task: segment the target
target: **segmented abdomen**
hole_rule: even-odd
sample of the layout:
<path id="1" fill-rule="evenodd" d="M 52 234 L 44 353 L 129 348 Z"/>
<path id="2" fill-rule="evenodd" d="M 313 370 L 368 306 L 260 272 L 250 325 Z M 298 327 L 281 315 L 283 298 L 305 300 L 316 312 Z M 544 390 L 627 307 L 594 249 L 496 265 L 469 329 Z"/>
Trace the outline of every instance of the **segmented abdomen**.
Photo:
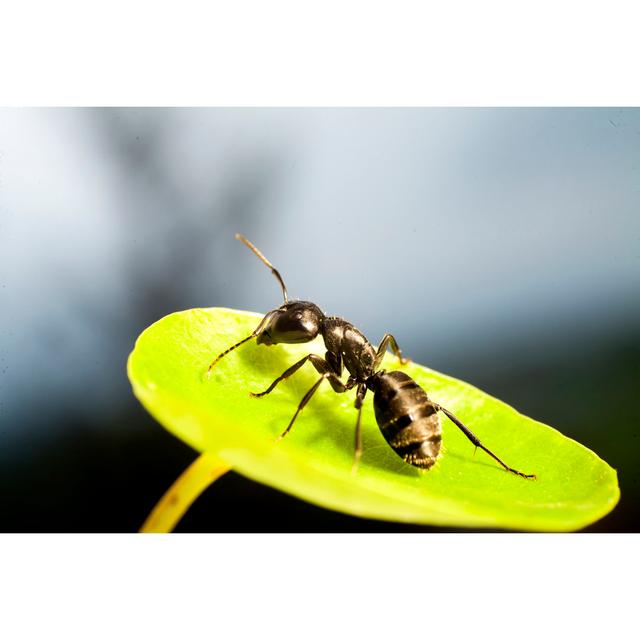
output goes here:
<path id="1" fill-rule="evenodd" d="M 441 423 L 435 406 L 429 399 L 426 393 L 412 378 L 400 371 L 392 371 L 379 376 L 374 394 L 374 407 L 376 419 L 383 435 L 391 447 L 405 462 L 427 470 L 435 463 L 441 447 Z"/>

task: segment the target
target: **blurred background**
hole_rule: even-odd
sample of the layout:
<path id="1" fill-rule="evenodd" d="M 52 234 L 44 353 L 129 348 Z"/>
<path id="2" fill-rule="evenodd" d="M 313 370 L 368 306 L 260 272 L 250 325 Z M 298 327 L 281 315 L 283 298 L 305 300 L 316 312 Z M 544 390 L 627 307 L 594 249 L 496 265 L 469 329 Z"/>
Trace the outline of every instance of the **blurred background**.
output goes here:
<path id="1" fill-rule="evenodd" d="M 138 333 L 168 312 L 194 307 L 221 306 L 264 312 L 280 304 L 280 289 L 268 273 L 233 236 L 243 231 L 283 273 L 291 296 L 316 301 L 326 312 L 348 318 L 375 342 L 390 330 L 410 358 L 471 383 L 588 446 L 618 470 L 622 494 L 618 508 L 587 531 L 640 531 L 640 109 L 469 109 L 0 109 L 0 531 L 33 532 L 137 531 L 155 502 L 197 455 L 155 423 L 133 397 L 124 367 Z M 320 509 L 231 473 L 214 483 L 185 516 L 177 531 L 425 531 L 430 528 L 364 520 Z"/>

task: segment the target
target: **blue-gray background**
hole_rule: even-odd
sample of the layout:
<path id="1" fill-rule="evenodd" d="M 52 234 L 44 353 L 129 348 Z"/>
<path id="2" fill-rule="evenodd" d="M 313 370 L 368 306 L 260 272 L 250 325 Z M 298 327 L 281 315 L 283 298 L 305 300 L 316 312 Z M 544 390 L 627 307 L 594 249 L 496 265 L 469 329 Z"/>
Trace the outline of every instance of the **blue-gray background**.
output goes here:
<path id="1" fill-rule="evenodd" d="M 640 397 L 640 109 L 434 109 L 2 109 L 0 117 L 0 531 L 132 531 L 138 527 L 155 501 L 196 454 L 152 422 L 132 397 L 125 373 L 126 358 L 139 331 L 166 313 L 195 306 L 223 306 L 262 311 L 278 306 L 281 294 L 273 278 L 233 236 L 239 230 L 253 240 L 284 274 L 291 296 L 314 300 L 327 312 L 349 318 L 375 342 L 391 330 L 410 358 L 471 382 L 594 449 L 619 471 L 623 499 L 615 512 L 589 529 L 596 531 L 640 531 Z M 229 473 L 200 499 L 178 528 L 184 531 L 387 531 L 422 529 L 360 520 L 315 508 Z"/>

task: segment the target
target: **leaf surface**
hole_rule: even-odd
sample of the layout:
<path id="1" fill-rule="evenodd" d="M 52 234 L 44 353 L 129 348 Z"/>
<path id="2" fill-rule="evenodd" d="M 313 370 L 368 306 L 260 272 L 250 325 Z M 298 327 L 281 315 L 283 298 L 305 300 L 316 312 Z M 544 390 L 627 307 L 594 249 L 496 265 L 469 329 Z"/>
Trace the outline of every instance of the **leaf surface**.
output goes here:
<path id="1" fill-rule="evenodd" d="M 487 446 L 512 467 L 537 476 L 537 480 L 526 480 L 506 472 L 480 449 L 474 453 L 474 447 L 454 424 L 443 416 L 443 449 L 437 462 L 427 473 L 403 462 L 387 444 L 377 426 L 369 392 L 362 415 L 363 455 L 356 473 L 352 473 L 356 412 L 353 406 L 355 391 L 337 394 L 324 382 L 297 420 L 288 437 L 276 444 L 276 438 L 288 424 L 301 398 L 319 376 L 309 363 L 264 398 L 250 398 L 248 391 L 261 392 L 289 366 L 311 351 L 324 356 L 324 346 L 319 338 L 310 344 L 265 346 L 250 341 L 219 361 L 208 380 L 205 371 L 213 357 L 252 332 L 262 317 L 250 312 L 214 308 L 189 310 L 164 317 L 140 334 L 127 366 L 135 396 L 164 427 L 198 451 L 211 452 L 237 472 L 317 505 L 362 517 L 433 525 L 555 531 L 578 530 L 602 517 L 614 507 L 620 497 L 616 472 L 593 452 L 554 429 L 521 414 L 509 406 L 470 385 L 414 363 L 402 365 L 388 353 L 382 367 L 403 370 L 426 390 L 429 397 L 457 415 Z"/>

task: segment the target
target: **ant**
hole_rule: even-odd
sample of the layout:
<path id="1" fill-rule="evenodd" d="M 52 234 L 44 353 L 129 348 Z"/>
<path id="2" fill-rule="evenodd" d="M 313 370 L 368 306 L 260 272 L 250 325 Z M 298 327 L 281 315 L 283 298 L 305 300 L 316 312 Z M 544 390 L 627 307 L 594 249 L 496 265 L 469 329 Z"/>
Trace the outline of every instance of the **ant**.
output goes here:
<path id="1" fill-rule="evenodd" d="M 290 431 L 297 417 L 325 379 L 337 394 L 356 388 L 355 407 L 357 411 L 355 441 L 354 472 L 362 455 L 361 416 L 363 402 L 368 390 L 372 391 L 376 420 L 383 436 L 395 453 L 407 463 L 424 470 L 433 466 L 440 452 L 441 444 L 441 425 L 438 412 L 442 412 L 460 429 L 476 448 L 480 448 L 493 458 L 507 471 L 522 477 L 535 479 L 535 474 L 526 474 L 510 467 L 484 445 L 458 418 L 445 408 L 429 399 L 428 395 L 409 375 L 397 370 L 387 372 L 379 368 L 387 349 L 391 349 L 402 365 L 407 363 L 393 335 L 386 333 L 376 349 L 355 326 L 340 317 L 326 316 L 317 305 L 309 301 L 289 300 L 285 284 L 279 272 L 255 246 L 241 234 L 236 234 L 236 238 L 245 244 L 271 271 L 281 286 L 284 302 L 280 307 L 267 313 L 252 333 L 217 356 L 207 368 L 207 378 L 219 360 L 254 337 L 257 343 L 269 346 L 280 343 L 306 343 L 321 335 L 327 351 L 324 358 L 310 353 L 291 366 L 275 379 L 267 389 L 259 393 L 250 393 L 251 397 L 259 398 L 269 394 L 278 384 L 292 375 L 308 361 L 321 376 L 304 395 L 288 425 L 277 440 L 284 438 Z M 350 373 L 347 382 L 342 381 L 343 367 Z"/>

